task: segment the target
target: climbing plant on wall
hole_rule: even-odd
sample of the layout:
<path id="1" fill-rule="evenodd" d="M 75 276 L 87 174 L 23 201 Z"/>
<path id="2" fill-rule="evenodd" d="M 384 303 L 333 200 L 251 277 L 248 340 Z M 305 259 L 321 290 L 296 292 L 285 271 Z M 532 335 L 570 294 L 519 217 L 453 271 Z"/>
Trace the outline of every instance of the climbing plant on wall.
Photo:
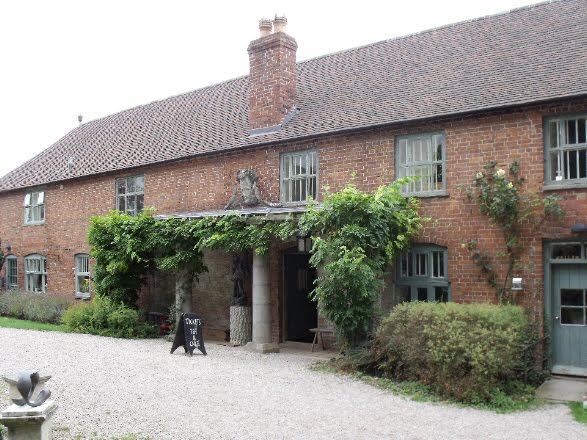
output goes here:
<path id="1" fill-rule="evenodd" d="M 485 165 L 483 170 L 476 173 L 472 186 L 467 188 L 467 193 L 469 200 L 477 203 L 481 213 L 487 216 L 496 227 L 501 231 L 503 239 L 503 247 L 494 246 L 493 250 L 484 252 L 479 248 L 477 240 L 470 240 L 463 243 L 462 247 L 469 250 L 475 263 L 485 275 L 490 286 L 495 290 L 499 303 L 508 302 L 512 300 L 508 293 L 508 283 L 515 271 L 522 269 L 520 261 L 520 257 L 525 247 L 522 237 L 525 228 L 537 228 L 544 220 L 562 217 L 563 213 L 556 197 L 552 196 L 543 196 L 522 191 L 525 180 L 520 176 L 520 166 L 517 161 L 510 164 L 508 171 L 497 167 L 497 161 L 490 161 Z M 499 271 L 496 267 L 500 258 L 505 260 L 505 271 Z"/>
<path id="2" fill-rule="evenodd" d="M 401 187 L 406 181 L 401 180 L 387 186 L 383 186 L 371 193 L 360 191 L 352 182 L 338 193 L 326 193 L 322 207 L 310 206 L 298 223 L 303 234 L 312 235 L 314 245 L 310 262 L 315 267 L 321 269 L 316 287 L 312 293 L 313 299 L 317 301 L 320 309 L 335 326 L 346 344 L 352 346 L 357 345 L 366 337 L 377 311 L 378 300 L 381 293 L 383 272 L 392 259 L 401 251 L 407 248 L 411 238 L 420 231 L 423 220 L 418 214 L 417 199 L 404 197 L 401 193 Z"/>

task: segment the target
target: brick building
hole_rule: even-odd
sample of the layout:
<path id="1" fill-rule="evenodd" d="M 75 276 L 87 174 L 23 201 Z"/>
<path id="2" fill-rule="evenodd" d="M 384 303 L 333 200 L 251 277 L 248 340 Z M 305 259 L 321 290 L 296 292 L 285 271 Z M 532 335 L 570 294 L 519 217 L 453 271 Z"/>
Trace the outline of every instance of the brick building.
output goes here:
<path id="1" fill-rule="evenodd" d="M 134 214 L 145 206 L 153 206 L 159 214 L 192 217 L 222 211 L 232 194 L 238 170 L 255 170 L 262 200 L 271 202 L 271 208 L 248 207 L 244 210 L 275 213 L 302 209 L 309 194 L 320 200 L 325 188 L 340 190 L 355 172 L 357 185 L 369 191 L 399 176 L 418 175 L 422 178 L 405 191 L 421 199 L 421 214 L 433 219 L 414 243 L 412 251 L 390 268 L 381 302 L 386 310 L 402 300 L 495 301 L 495 295 L 461 243 L 476 238 L 481 250 L 500 246 L 501 234 L 468 198 L 463 190 L 487 161 L 496 160 L 501 168 L 519 160 L 527 192 L 557 195 L 566 214 L 562 220 L 543 224 L 540 229 L 525 231 L 526 252 L 523 258 L 521 302 L 538 313 L 552 333 L 552 371 L 587 374 L 587 243 L 579 225 L 587 222 L 587 11 L 584 0 L 548 2 L 296 63 L 296 41 L 286 33 L 284 18 L 260 22 L 261 37 L 249 44 L 250 75 L 131 109 L 80 125 L 39 155 L 0 179 L 0 237 L 10 248 L 3 275 L 7 286 L 29 291 L 83 297 L 88 295 L 89 247 L 86 238 L 89 217 L 118 209 Z M 302 299 L 315 274 L 308 270 L 306 253 L 299 253 L 293 242 L 274 244 L 266 258 L 255 262 L 268 275 L 261 344 L 304 338 L 304 330 L 316 324 L 316 307 Z M 227 327 L 231 290 L 231 255 L 210 251 L 205 257 L 210 270 L 193 289 L 193 307 L 205 317 L 207 333 L 220 336 Z M 143 307 L 162 311 L 172 300 L 172 280 L 160 275 L 149 280 Z"/>

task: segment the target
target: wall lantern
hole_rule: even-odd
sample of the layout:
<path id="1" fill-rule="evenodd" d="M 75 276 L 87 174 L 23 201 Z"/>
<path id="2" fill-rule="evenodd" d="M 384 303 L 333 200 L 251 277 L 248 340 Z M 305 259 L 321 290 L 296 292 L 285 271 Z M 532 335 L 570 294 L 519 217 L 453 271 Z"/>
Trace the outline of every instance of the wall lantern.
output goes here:
<path id="1" fill-rule="evenodd" d="M 576 233 L 583 233 L 587 232 L 587 224 L 579 223 L 575 224 L 571 227 L 571 232 Z"/>
<path id="2" fill-rule="evenodd" d="M 522 278 L 518 277 L 513 277 L 512 280 L 512 285 L 511 290 L 519 291 L 524 289 L 523 288 Z"/>
<path id="3" fill-rule="evenodd" d="M 6 244 L 5 249 L 8 253 L 10 253 L 12 249 L 10 244 Z"/>
<path id="4" fill-rule="evenodd" d="M 298 234 L 296 237 L 297 241 L 297 247 L 299 252 L 305 253 L 310 251 L 312 246 L 311 242 L 311 238 L 309 237 Z"/>

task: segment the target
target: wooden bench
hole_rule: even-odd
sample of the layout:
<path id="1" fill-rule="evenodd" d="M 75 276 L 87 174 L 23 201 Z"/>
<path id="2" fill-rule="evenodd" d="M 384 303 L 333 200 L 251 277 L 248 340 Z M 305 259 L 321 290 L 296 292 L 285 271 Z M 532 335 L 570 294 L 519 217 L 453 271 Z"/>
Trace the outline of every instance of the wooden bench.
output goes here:
<path id="1" fill-rule="evenodd" d="M 314 346 L 318 344 L 318 340 L 319 341 L 322 348 L 322 350 L 325 350 L 323 338 L 324 334 L 328 334 L 332 335 L 334 334 L 334 330 L 330 328 L 312 328 L 308 330 L 313 333 L 314 333 L 314 336 L 311 348 L 312 353 L 314 350 Z"/>

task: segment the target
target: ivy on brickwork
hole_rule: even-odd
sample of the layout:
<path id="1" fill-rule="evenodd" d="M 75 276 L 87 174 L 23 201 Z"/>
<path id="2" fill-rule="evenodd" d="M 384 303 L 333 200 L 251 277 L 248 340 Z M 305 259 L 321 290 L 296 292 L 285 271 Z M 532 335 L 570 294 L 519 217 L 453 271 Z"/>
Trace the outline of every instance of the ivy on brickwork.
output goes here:
<path id="1" fill-rule="evenodd" d="M 470 251 L 473 260 L 485 275 L 488 283 L 495 291 L 499 303 L 512 302 L 513 298 L 507 287 L 510 279 L 516 272 L 523 269 L 520 260 L 526 244 L 522 239 L 522 232 L 531 228 L 536 229 L 547 219 L 562 218 L 563 212 L 555 196 L 543 196 L 522 191 L 524 180 L 520 175 L 520 164 L 516 161 L 509 165 L 509 172 L 501 168 L 497 168 L 497 161 L 490 161 L 484 166 L 484 170 L 476 173 L 473 183 L 467 190 L 469 201 L 477 203 L 482 214 L 486 215 L 501 231 L 503 238 L 503 248 L 483 252 L 478 246 L 477 240 L 472 240 L 462 243 L 462 247 Z M 506 271 L 501 273 L 496 270 L 496 263 L 501 258 L 505 258 L 506 264 Z"/>
<path id="2" fill-rule="evenodd" d="M 115 211 L 105 216 L 92 218 L 89 231 L 89 241 L 92 246 L 92 255 L 96 262 L 94 273 L 94 287 L 96 295 L 105 296 L 135 308 L 139 290 L 144 281 L 145 275 L 156 270 L 174 272 L 187 267 L 197 280 L 198 275 L 207 270 L 204 264 L 202 250 L 207 249 L 220 249 L 237 252 L 250 249 L 260 254 L 267 253 L 271 241 L 274 237 L 284 240 L 293 235 L 296 225 L 292 219 L 285 219 L 279 222 L 273 222 L 266 219 L 252 223 L 244 216 L 235 213 L 222 217 L 209 217 L 193 220 L 173 218 L 162 220 L 155 219 L 152 210 L 148 210 L 135 217 Z"/>
<path id="3" fill-rule="evenodd" d="M 205 270 L 202 251 L 206 249 L 220 249 L 232 252 L 251 250 L 259 254 L 265 254 L 273 240 L 289 240 L 298 232 L 313 239 L 313 248 L 310 263 L 320 270 L 319 280 L 311 295 L 318 304 L 321 311 L 336 327 L 345 342 L 349 345 L 357 345 L 366 335 L 376 314 L 384 270 L 397 253 L 407 248 L 410 240 L 421 228 L 423 220 L 419 217 L 417 199 L 404 197 L 400 188 L 409 180 L 403 179 L 370 193 L 360 191 L 352 182 L 339 192 L 326 194 L 322 205 L 310 204 L 307 211 L 297 219 L 290 217 L 277 221 L 232 213 L 226 216 L 187 220 L 177 219 L 157 220 L 149 210 L 133 218 L 115 211 L 106 216 L 93 218 L 90 225 L 89 238 L 96 263 L 94 281 L 96 294 L 135 307 L 139 290 L 147 273 L 156 269 L 181 274 L 187 270 L 196 277 Z M 177 296 L 178 289 L 176 284 L 176 307 L 181 308 L 183 300 Z M 190 285 L 190 276 L 186 277 L 187 289 Z"/>

